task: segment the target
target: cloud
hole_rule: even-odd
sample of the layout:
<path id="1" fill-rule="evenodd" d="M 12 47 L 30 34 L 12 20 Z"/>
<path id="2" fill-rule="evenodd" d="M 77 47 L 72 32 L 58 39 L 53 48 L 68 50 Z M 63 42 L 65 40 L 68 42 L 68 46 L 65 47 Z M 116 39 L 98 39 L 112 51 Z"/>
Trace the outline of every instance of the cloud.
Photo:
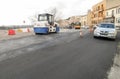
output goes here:
<path id="1" fill-rule="evenodd" d="M 0 24 L 18 24 L 22 23 L 23 20 L 27 20 L 29 16 L 33 15 L 38 12 L 43 11 L 49 8 L 53 7 L 57 7 L 58 9 L 62 14 L 64 18 L 66 18 L 70 16 L 83 14 L 83 13 L 87 12 L 87 10 L 91 8 L 92 5 L 102 0 L 2 0 L 0 3 L 0 11 L 1 9 L 0 16 Z"/>

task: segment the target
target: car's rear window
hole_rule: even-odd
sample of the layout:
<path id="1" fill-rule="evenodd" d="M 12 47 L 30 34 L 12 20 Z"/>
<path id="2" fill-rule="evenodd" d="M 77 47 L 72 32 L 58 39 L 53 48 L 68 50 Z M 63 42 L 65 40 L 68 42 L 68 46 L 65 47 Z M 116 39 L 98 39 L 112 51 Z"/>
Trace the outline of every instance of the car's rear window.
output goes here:
<path id="1" fill-rule="evenodd" d="M 114 25 L 112 24 L 100 24 L 99 27 L 104 28 L 114 28 Z"/>

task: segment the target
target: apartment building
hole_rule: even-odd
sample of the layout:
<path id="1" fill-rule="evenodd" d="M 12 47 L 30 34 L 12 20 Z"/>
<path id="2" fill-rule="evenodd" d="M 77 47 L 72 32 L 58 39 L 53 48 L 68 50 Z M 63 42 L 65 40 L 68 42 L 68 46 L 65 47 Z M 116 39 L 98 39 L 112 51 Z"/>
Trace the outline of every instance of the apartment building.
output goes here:
<path id="1" fill-rule="evenodd" d="M 87 15 L 82 15 L 80 19 L 81 25 L 82 26 L 86 26 L 87 24 Z"/>
<path id="2" fill-rule="evenodd" d="M 105 17 L 105 8 L 106 4 L 105 6 L 105 1 L 101 1 L 103 2 L 98 3 L 92 7 L 92 25 L 95 25 L 99 23 L 103 22 L 103 20 Z"/>
<path id="3" fill-rule="evenodd" d="M 120 7 L 119 5 L 116 9 L 115 21 L 115 25 L 119 27 L 120 29 Z"/>
<path id="4" fill-rule="evenodd" d="M 60 27 L 67 27 L 69 25 L 69 21 L 65 19 L 62 19 L 58 21 Z"/>
<path id="5" fill-rule="evenodd" d="M 73 16 L 69 18 L 69 22 L 70 24 L 73 23 L 80 22 L 80 20 L 81 16 Z"/>
<path id="6" fill-rule="evenodd" d="M 73 23 L 80 22 L 81 16 L 72 16 L 67 19 L 65 19 L 59 20 L 59 23 L 61 27 L 67 27 L 71 24 Z"/>
<path id="7" fill-rule="evenodd" d="M 106 16 L 105 20 L 106 22 L 110 22 L 115 23 L 115 25 L 120 27 L 120 0 L 104 0 L 106 3 Z"/>

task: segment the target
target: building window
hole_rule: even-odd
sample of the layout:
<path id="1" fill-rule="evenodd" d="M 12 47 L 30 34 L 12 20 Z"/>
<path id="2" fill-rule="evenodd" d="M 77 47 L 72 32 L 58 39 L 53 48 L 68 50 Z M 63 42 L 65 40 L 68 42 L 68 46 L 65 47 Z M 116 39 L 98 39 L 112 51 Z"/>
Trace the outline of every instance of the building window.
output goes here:
<path id="1" fill-rule="evenodd" d="M 118 14 L 120 14 L 120 8 L 118 8 Z"/>
<path id="2" fill-rule="evenodd" d="M 116 19 L 116 23 L 118 21 L 117 17 Z"/>
<path id="3" fill-rule="evenodd" d="M 118 14 L 118 9 L 116 9 L 116 14 Z"/>
<path id="4" fill-rule="evenodd" d="M 118 18 L 116 18 L 117 23 L 120 23 L 120 17 Z"/>
<path id="5" fill-rule="evenodd" d="M 120 18 L 118 18 L 118 23 L 120 23 Z"/>
<path id="6" fill-rule="evenodd" d="M 101 5 L 102 9 L 103 11 L 104 9 L 103 4 Z"/>
<path id="7" fill-rule="evenodd" d="M 112 10 L 112 16 L 114 16 L 114 10 Z"/>
<path id="8" fill-rule="evenodd" d="M 98 10 L 100 10 L 100 6 L 98 6 Z"/>
<path id="9" fill-rule="evenodd" d="M 106 14 L 108 17 L 108 12 Z"/>
<path id="10" fill-rule="evenodd" d="M 114 15 L 114 10 L 112 10 L 112 15 Z"/>

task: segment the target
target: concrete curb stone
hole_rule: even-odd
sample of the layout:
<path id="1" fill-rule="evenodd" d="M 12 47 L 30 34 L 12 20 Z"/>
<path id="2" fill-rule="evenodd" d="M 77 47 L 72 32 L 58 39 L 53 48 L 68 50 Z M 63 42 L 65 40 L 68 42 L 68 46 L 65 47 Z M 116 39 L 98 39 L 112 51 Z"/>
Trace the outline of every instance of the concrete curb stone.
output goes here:
<path id="1" fill-rule="evenodd" d="M 114 59 L 113 66 L 111 68 L 109 73 L 108 74 L 108 79 L 120 79 L 120 43 L 119 41 L 117 48 L 117 54 L 116 54 Z"/>

